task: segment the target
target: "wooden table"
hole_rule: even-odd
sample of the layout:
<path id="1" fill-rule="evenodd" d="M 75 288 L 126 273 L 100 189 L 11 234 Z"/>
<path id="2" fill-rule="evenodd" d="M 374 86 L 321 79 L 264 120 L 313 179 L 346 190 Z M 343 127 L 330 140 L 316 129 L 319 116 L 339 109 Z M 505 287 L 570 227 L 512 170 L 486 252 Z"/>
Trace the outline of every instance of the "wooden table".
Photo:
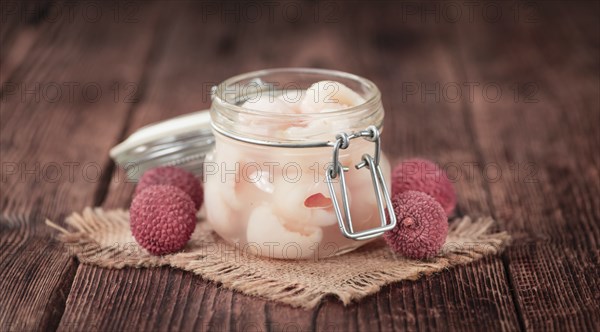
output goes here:
<path id="1" fill-rule="evenodd" d="M 242 330 L 246 331 L 365 330 L 600 330 L 600 178 L 599 2 L 351 2 L 228 3 L 156 2 L 64 2 L 2 1 L 1 32 L 1 109 L 0 330 Z M 450 172 L 459 195 L 459 214 L 492 215 L 515 239 L 503 254 L 410 282 L 395 283 L 346 308 L 335 298 L 328 298 L 313 310 L 307 311 L 235 293 L 189 273 L 169 268 L 108 270 L 78 263 L 53 237 L 54 232 L 43 224 L 46 218 L 62 223 L 65 216 L 87 206 L 128 207 L 133 187 L 109 159 L 108 150 L 142 125 L 210 106 L 209 86 L 233 75 L 257 69 L 287 66 L 324 67 L 352 72 L 372 79 L 381 88 L 386 114 L 384 149 L 395 158 L 422 156 L 438 161 Z"/>

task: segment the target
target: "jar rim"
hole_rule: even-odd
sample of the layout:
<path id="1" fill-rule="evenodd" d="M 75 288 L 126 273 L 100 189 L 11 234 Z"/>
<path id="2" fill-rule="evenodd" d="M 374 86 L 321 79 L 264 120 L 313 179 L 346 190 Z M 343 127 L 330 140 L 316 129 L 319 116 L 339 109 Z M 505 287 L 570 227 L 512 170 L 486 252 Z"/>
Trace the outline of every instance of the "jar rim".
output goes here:
<path id="1" fill-rule="evenodd" d="M 257 116 L 274 116 L 274 113 L 268 113 L 258 110 L 243 107 L 230 102 L 224 97 L 227 87 L 233 86 L 235 83 L 257 77 L 273 74 L 289 73 L 292 74 L 307 74 L 326 75 L 354 81 L 367 88 L 368 93 L 364 101 L 351 107 L 331 111 L 324 113 L 312 113 L 310 117 L 327 117 L 344 115 L 362 110 L 372 104 L 378 103 L 381 97 L 381 94 L 377 86 L 372 81 L 358 75 L 338 70 L 303 67 L 280 67 L 253 71 L 241 74 L 228 78 L 213 88 L 212 95 L 212 103 L 216 102 L 229 109 L 241 114 L 245 114 Z M 295 118 L 306 117 L 308 114 L 296 113 L 278 113 L 276 116 Z"/>

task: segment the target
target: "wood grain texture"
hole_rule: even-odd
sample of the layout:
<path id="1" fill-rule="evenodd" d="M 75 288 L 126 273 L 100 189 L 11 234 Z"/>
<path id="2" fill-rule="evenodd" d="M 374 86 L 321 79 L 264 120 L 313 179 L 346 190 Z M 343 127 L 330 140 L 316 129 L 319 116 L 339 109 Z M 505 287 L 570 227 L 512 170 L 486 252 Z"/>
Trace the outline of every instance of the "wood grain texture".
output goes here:
<path id="1" fill-rule="evenodd" d="M 497 102 L 487 102 L 480 96 L 469 106 L 484 162 L 498 166 L 505 179 L 489 182 L 493 212 L 516 235 L 515 244 L 508 249 L 504 256 L 515 298 L 525 328 L 536 330 L 593 330 L 598 328 L 599 303 L 598 268 L 599 219 L 600 214 L 598 160 L 597 120 L 600 119 L 598 45 L 598 21 L 588 20 L 583 13 L 590 8 L 580 3 L 567 8 L 555 3 L 539 7 L 536 23 L 508 21 L 492 26 L 483 26 L 476 30 L 466 25 L 460 26 L 459 31 L 466 80 L 480 82 L 497 82 L 503 85 L 506 95 Z M 509 90 L 510 85 L 519 87 L 520 96 Z M 521 88 L 528 84 L 536 89 L 528 91 Z"/>
<path id="2" fill-rule="evenodd" d="M 107 152 L 124 124 L 130 104 L 115 101 L 110 89 L 113 82 L 137 81 L 143 70 L 138 58 L 143 58 L 151 48 L 152 36 L 132 38 L 134 34 L 154 27 L 153 22 L 149 21 L 132 29 L 132 35 L 123 34 L 121 25 L 111 21 L 111 16 L 105 16 L 97 23 L 82 21 L 48 23 L 11 75 L 11 83 L 23 90 L 12 93 L 3 92 L 1 108 L 1 124 L 2 186 L 0 192 L 1 211 L 0 226 L 0 288 L 3 294 L 0 298 L 0 330 L 37 330 L 53 329 L 58 325 L 77 265 L 63 246 L 52 240 L 50 230 L 43 224 L 45 217 L 59 221 L 71 211 L 94 203 L 97 188 L 102 180 L 97 171 L 111 172 L 104 169 L 108 162 Z M 100 88 L 98 95 L 86 95 L 76 89 L 69 95 L 66 83 L 74 88 L 92 84 Z M 153 20 L 152 14 L 147 12 L 146 20 Z M 46 90 L 49 85 L 57 88 L 52 92 Z M 16 41 L 12 47 L 20 47 Z M 87 65 L 80 60 L 89 61 Z"/>
<path id="3" fill-rule="evenodd" d="M 352 30 L 350 22 L 382 14 L 386 9 L 366 13 L 368 6 L 341 11 L 338 24 L 330 26 L 312 25 L 304 26 L 321 43 L 323 52 L 314 53 L 308 45 L 312 40 L 303 40 L 302 34 L 294 25 L 282 23 L 275 25 L 265 20 L 256 25 L 242 25 L 241 33 L 234 38 L 230 30 L 219 33 L 191 24 L 195 17 L 183 16 L 173 30 L 162 59 L 157 65 L 145 99 L 140 108 L 145 112 L 136 112 L 131 121 L 132 130 L 144 124 L 165 118 L 194 107 L 194 103 L 187 104 L 190 99 L 205 108 L 209 105 L 198 96 L 178 96 L 178 91 L 185 91 L 187 86 L 203 86 L 207 82 L 217 82 L 225 78 L 219 65 L 226 56 L 228 62 L 225 70 L 231 70 L 231 63 L 248 70 L 269 66 L 286 66 L 289 61 L 298 66 L 309 66 L 313 63 L 343 70 L 351 70 L 370 77 L 385 89 L 383 93 L 393 104 L 385 105 L 388 111 L 387 127 L 396 129 L 386 132 L 387 146 L 393 156 L 416 154 L 420 151 L 427 151 L 426 156 L 443 161 L 443 158 L 472 160 L 476 157 L 469 153 L 470 141 L 462 123 L 461 110 L 454 105 L 445 105 L 445 110 L 432 112 L 420 101 L 405 103 L 397 96 L 393 99 L 394 74 L 364 59 L 377 59 L 373 51 L 359 52 L 355 50 L 372 50 L 372 45 L 354 45 L 353 34 L 364 33 L 363 40 L 376 40 L 384 29 L 372 31 L 371 20 Z M 202 326 L 211 325 L 213 315 L 217 315 L 224 330 L 258 326 L 262 330 L 291 328 L 337 330 L 359 329 L 363 330 L 392 329 L 394 325 L 416 328 L 415 321 L 426 319 L 429 325 L 450 329 L 485 327 L 491 317 L 498 322 L 497 329 L 515 330 L 518 324 L 501 261 L 497 258 L 486 262 L 488 268 L 462 269 L 465 277 L 474 281 L 466 286 L 450 284 L 453 273 L 448 272 L 412 283 L 405 283 L 388 289 L 389 296 L 373 296 L 359 304 L 344 308 L 335 298 L 328 299 L 313 312 L 270 303 L 225 290 L 216 295 L 215 305 L 203 304 L 198 320 Z M 391 49 L 390 57 L 395 56 L 400 65 L 393 68 L 413 81 L 444 79 L 432 70 L 422 74 L 411 68 L 427 67 L 431 61 L 446 69 L 442 75 L 451 76 L 451 70 L 437 39 L 414 48 L 415 53 L 432 48 L 437 49 L 430 57 L 418 58 L 408 55 L 400 56 Z M 104 308 L 103 301 L 118 301 L 117 298 L 70 298 L 60 327 L 68 330 L 70 321 L 87 321 L 84 313 L 93 308 Z M 157 275 L 178 280 L 183 277 L 181 273 L 162 269 L 134 273 L 142 287 L 136 290 L 140 297 L 159 298 L 162 287 L 154 283 Z M 128 318 L 117 322 L 107 319 L 113 313 L 100 310 L 88 324 L 100 324 L 100 328 L 130 329 L 148 319 L 147 312 L 132 308 L 131 313 L 124 313 Z M 486 201 L 484 191 L 464 182 L 460 203 L 466 209 L 489 215 L 484 205 L 476 205 Z M 120 183 L 111 185 L 105 207 L 127 207 L 134 186 Z M 447 306 L 456 304 L 450 293 L 467 298 L 473 294 L 492 299 L 494 305 L 478 306 L 483 314 L 470 310 L 475 303 L 462 302 L 452 310 L 444 310 Z M 216 74 L 204 67 L 197 73 L 190 69 L 192 55 L 196 61 L 216 64 L 210 67 Z M 187 307 L 186 302 L 197 302 L 196 297 L 169 299 L 177 302 L 177 306 Z M 263 42 L 255 38 L 270 31 L 278 31 L 274 39 Z M 435 285 L 437 290 L 446 285 L 446 292 L 442 294 L 426 291 L 428 285 Z M 421 133 L 418 128 L 424 129 L 432 133 L 429 140 L 419 140 Z M 490 271 L 499 276 L 488 283 L 481 282 Z M 270 56 L 266 61 L 264 54 L 273 49 L 278 50 L 279 56 Z M 413 296 L 405 301 L 397 301 L 408 289 Z M 202 41 L 196 48 L 190 45 L 190 36 Z M 349 52 L 357 53 L 355 57 L 346 57 L 344 62 L 335 62 Z M 90 284 L 78 280 L 89 275 L 78 275 L 76 285 Z M 288 38 L 301 39 L 301 43 L 289 43 Z M 175 72 L 180 74 L 173 82 L 170 75 Z M 97 284 L 96 292 L 102 292 L 103 284 Z M 235 49 L 237 53 L 224 55 L 230 49 Z M 216 51 L 205 47 L 217 44 Z M 438 120 L 442 115 L 445 120 L 445 126 Z M 171 89 L 169 94 L 164 93 L 166 85 Z M 446 116 L 447 112 L 454 112 L 455 116 Z M 197 277 L 200 286 L 206 283 Z M 157 319 L 152 311 L 150 320 Z M 312 11 L 311 7 L 305 7 L 304 11 Z M 146 284 L 140 280 L 154 280 Z M 326 44 L 334 40 L 334 45 Z"/>
<path id="4" fill-rule="evenodd" d="M 0 289 L 10 290 L 0 300 L 0 330 L 58 329 L 63 330 L 249 330 L 264 331 L 318 330 L 337 331 L 362 330 L 598 330 L 600 255 L 598 248 L 600 211 L 599 157 L 600 137 L 597 130 L 600 108 L 598 3 L 535 3 L 534 11 L 524 7 L 515 22 L 513 3 L 500 3 L 505 17 L 496 23 L 483 20 L 481 6 L 475 7 L 475 21 L 448 22 L 440 3 L 357 2 L 347 6 L 339 2 L 295 2 L 304 14 L 296 21 L 278 5 L 271 16 L 265 14 L 256 21 L 233 3 L 226 13 L 221 5 L 184 2 L 169 4 L 160 1 L 160 6 L 141 6 L 136 13 L 137 22 L 46 22 L 43 16 L 33 25 L 11 18 L 0 30 L 2 41 L 0 82 L 28 83 L 43 82 L 110 82 L 135 83 L 137 103 L 114 102 L 112 92 L 92 104 L 82 100 L 54 103 L 25 101 L 3 90 L 0 127 L 2 162 L 44 163 L 70 161 L 97 163 L 108 172 L 98 181 L 39 181 L 30 175 L 23 180 L 4 167 L 0 199 L 2 211 L 0 242 Z M 415 281 L 388 285 L 377 294 L 345 307 L 330 297 L 312 311 L 302 310 L 233 292 L 186 272 L 166 268 L 110 270 L 76 264 L 60 244 L 49 240 L 50 232 L 40 225 L 46 216 L 58 221 L 68 213 L 94 203 L 108 208 L 127 207 L 134 187 L 108 159 L 107 148 L 145 124 L 209 106 L 208 88 L 237 73 L 278 66 L 324 67 L 353 72 L 371 79 L 381 88 L 386 114 L 384 149 L 394 159 L 421 155 L 463 172 L 455 184 L 459 197 L 458 214 L 494 215 L 516 240 L 502 257 L 492 257 Z M 506 94 L 496 103 L 476 94 L 473 100 L 452 101 L 443 84 L 498 83 Z M 523 83 L 537 83 L 536 103 L 525 103 L 522 98 L 532 97 Z M 503 172 L 502 179 L 490 179 L 487 166 L 492 164 Z M 534 182 L 525 181 L 531 170 L 513 165 L 535 165 Z M 520 101 L 515 102 L 511 84 L 518 84 Z"/>
<path id="5" fill-rule="evenodd" d="M 116 287 L 127 290 L 129 298 L 155 303 L 158 307 L 174 309 L 158 310 L 141 310 L 136 306 L 123 306 L 120 310 L 123 319 L 111 320 L 112 313 L 105 303 L 122 302 L 121 292 L 113 292 L 106 296 L 93 298 L 73 292 L 67 302 L 67 308 L 58 330 L 77 330 L 72 321 L 87 326 L 94 326 L 101 330 L 131 330 L 141 326 L 161 330 L 168 329 L 199 330 L 279 330 L 299 327 L 303 330 L 310 328 L 312 313 L 283 306 L 229 291 L 189 273 L 170 269 L 160 269 L 109 271 L 89 266 L 81 266 L 73 288 L 88 287 L 86 293 L 103 293 L 106 283 L 89 282 L 92 277 L 104 280 L 112 278 L 112 274 L 120 275 L 136 284 L 135 288 L 121 280 Z M 138 111 L 132 117 L 128 134 L 146 124 L 198 109 L 207 108 L 210 102 L 208 93 L 211 85 L 240 72 L 232 63 L 249 68 L 259 61 L 242 50 L 234 53 L 230 49 L 238 49 L 243 42 L 244 36 L 237 36 L 238 27 L 211 29 L 196 24 L 198 6 L 189 6 L 173 8 L 173 15 L 178 18 L 173 25 L 165 29 L 168 36 L 159 61 L 154 65 L 147 91 Z M 128 207 L 134 185 L 120 181 L 112 181 L 104 203 L 104 207 Z M 168 280 L 184 288 L 181 292 L 186 296 L 162 296 L 163 286 L 160 280 Z M 220 17 L 212 17 L 212 24 L 218 25 Z M 190 93 L 190 87 L 198 87 L 195 93 Z M 122 170 L 118 170 L 121 174 L 114 177 L 122 180 Z M 214 64 L 210 66 L 200 66 L 207 63 Z M 93 310 L 95 315 L 86 314 Z"/>
<path id="6" fill-rule="evenodd" d="M 37 38 L 41 31 L 56 26 L 45 20 L 44 17 L 49 12 L 45 9 L 52 5 L 48 2 L 44 1 L 28 1 L 19 3 L 15 1 L 7 1 L 2 3 L 0 18 L 0 43 L 2 46 L 0 49 L 0 65 L 2 69 L 0 72 L 0 81 L 1 87 L 0 92 L 6 89 L 5 83 L 9 82 L 9 78 L 14 70 L 20 65 L 25 58 L 26 54 L 30 49 Z"/>
<path id="7" fill-rule="evenodd" d="M 436 102 L 435 97 L 423 99 L 420 93 L 411 96 L 407 88 L 412 87 L 423 90 L 423 85 L 432 86 L 438 82 L 453 82 L 459 69 L 451 61 L 450 47 L 442 41 L 450 36 L 443 32 L 447 27 L 440 24 L 423 25 L 420 21 L 397 25 L 398 10 L 393 3 L 369 4 L 370 15 L 361 15 L 365 8 L 354 13 L 349 37 L 349 45 L 356 39 L 353 49 L 360 62 L 359 67 L 381 88 L 386 112 L 386 122 L 383 136 L 385 148 L 394 159 L 421 156 L 435 160 L 443 165 L 453 163 L 460 165 L 479 164 L 478 156 L 474 153 L 472 136 L 464 122 L 465 109 L 462 104 L 445 101 Z M 334 308 L 326 302 L 318 313 L 324 317 L 320 329 L 333 317 L 341 315 L 350 319 L 337 322 L 351 321 L 355 317 L 356 325 L 344 326 L 340 329 L 378 330 L 403 329 L 416 330 L 427 329 L 460 330 L 492 328 L 496 330 L 515 330 L 520 328 L 502 263 L 499 258 L 491 258 L 476 264 L 478 268 L 459 268 L 415 281 L 392 285 L 388 296 L 380 298 L 378 306 L 369 305 L 367 299 L 358 305 L 358 315 L 355 308 Z M 472 177 L 463 177 L 455 183 L 459 197 L 459 211 L 466 211 L 473 215 L 490 215 L 490 210 L 483 177 L 476 167 Z M 475 298 L 484 298 L 491 303 L 474 303 Z M 490 274 L 502 277 L 489 279 Z"/>

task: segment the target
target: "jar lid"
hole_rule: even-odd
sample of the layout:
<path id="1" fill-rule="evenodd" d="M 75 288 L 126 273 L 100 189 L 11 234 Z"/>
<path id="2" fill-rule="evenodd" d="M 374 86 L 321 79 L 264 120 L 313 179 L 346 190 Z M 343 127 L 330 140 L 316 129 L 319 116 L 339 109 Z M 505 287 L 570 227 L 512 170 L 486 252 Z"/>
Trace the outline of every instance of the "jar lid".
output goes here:
<path id="1" fill-rule="evenodd" d="M 214 137 L 212 132 L 210 115 L 208 110 L 202 110 L 145 126 L 135 132 L 124 141 L 111 149 L 109 154 L 115 163 L 123 167 L 126 171 L 128 178 L 137 181 L 146 170 L 161 166 L 176 166 L 190 171 L 198 176 L 201 175 L 203 161 L 205 156 L 212 148 L 214 144 Z"/>

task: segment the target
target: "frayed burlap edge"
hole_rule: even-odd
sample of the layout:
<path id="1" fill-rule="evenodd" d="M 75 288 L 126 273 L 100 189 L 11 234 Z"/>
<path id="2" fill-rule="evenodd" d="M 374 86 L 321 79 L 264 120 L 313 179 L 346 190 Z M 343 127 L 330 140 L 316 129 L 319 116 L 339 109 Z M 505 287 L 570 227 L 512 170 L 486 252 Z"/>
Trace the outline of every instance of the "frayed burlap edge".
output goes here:
<path id="1" fill-rule="evenodd" d="M 325 259 L 297 261 L 260 258 L 226 244 L 212 231 L 208 223 L 200 221 L 189 243 L 182 252 L 159 257 L 150 255 L 136 243 L 129 230 L 129 213 L 124 210 L 104 210 L 100 208 L 87 208 L 80 214 L 74 213 L 66 219 L 69 231 L 48 220 L 46 224 L 60 231 L 59 238 L 74 256 L 84 263 L 109 268 L 170 266 L 193 272 L 206 279 L 221 283 L 224 287 L 244 293 L 289 304 L 296 307 L 313 308 L 327 295 L 336 295 L 345 305 L 376 292 L 384 285 L 403 280 L 415 280 L 422 276 L 443 270 L 456 265 L 468 263 L 487 255 L 499 253 L 511 239 L 506 232 L 489 233 L 494 222 L 491 218 L 481 218 L 475 221 L 468 217 L 459 218 L 451 222 L 447 240 L 440 254 L 433 259 L 421 261 L 412 260 L 396 255 L 380 240 L 372 242 L 350 253 Z"/>

